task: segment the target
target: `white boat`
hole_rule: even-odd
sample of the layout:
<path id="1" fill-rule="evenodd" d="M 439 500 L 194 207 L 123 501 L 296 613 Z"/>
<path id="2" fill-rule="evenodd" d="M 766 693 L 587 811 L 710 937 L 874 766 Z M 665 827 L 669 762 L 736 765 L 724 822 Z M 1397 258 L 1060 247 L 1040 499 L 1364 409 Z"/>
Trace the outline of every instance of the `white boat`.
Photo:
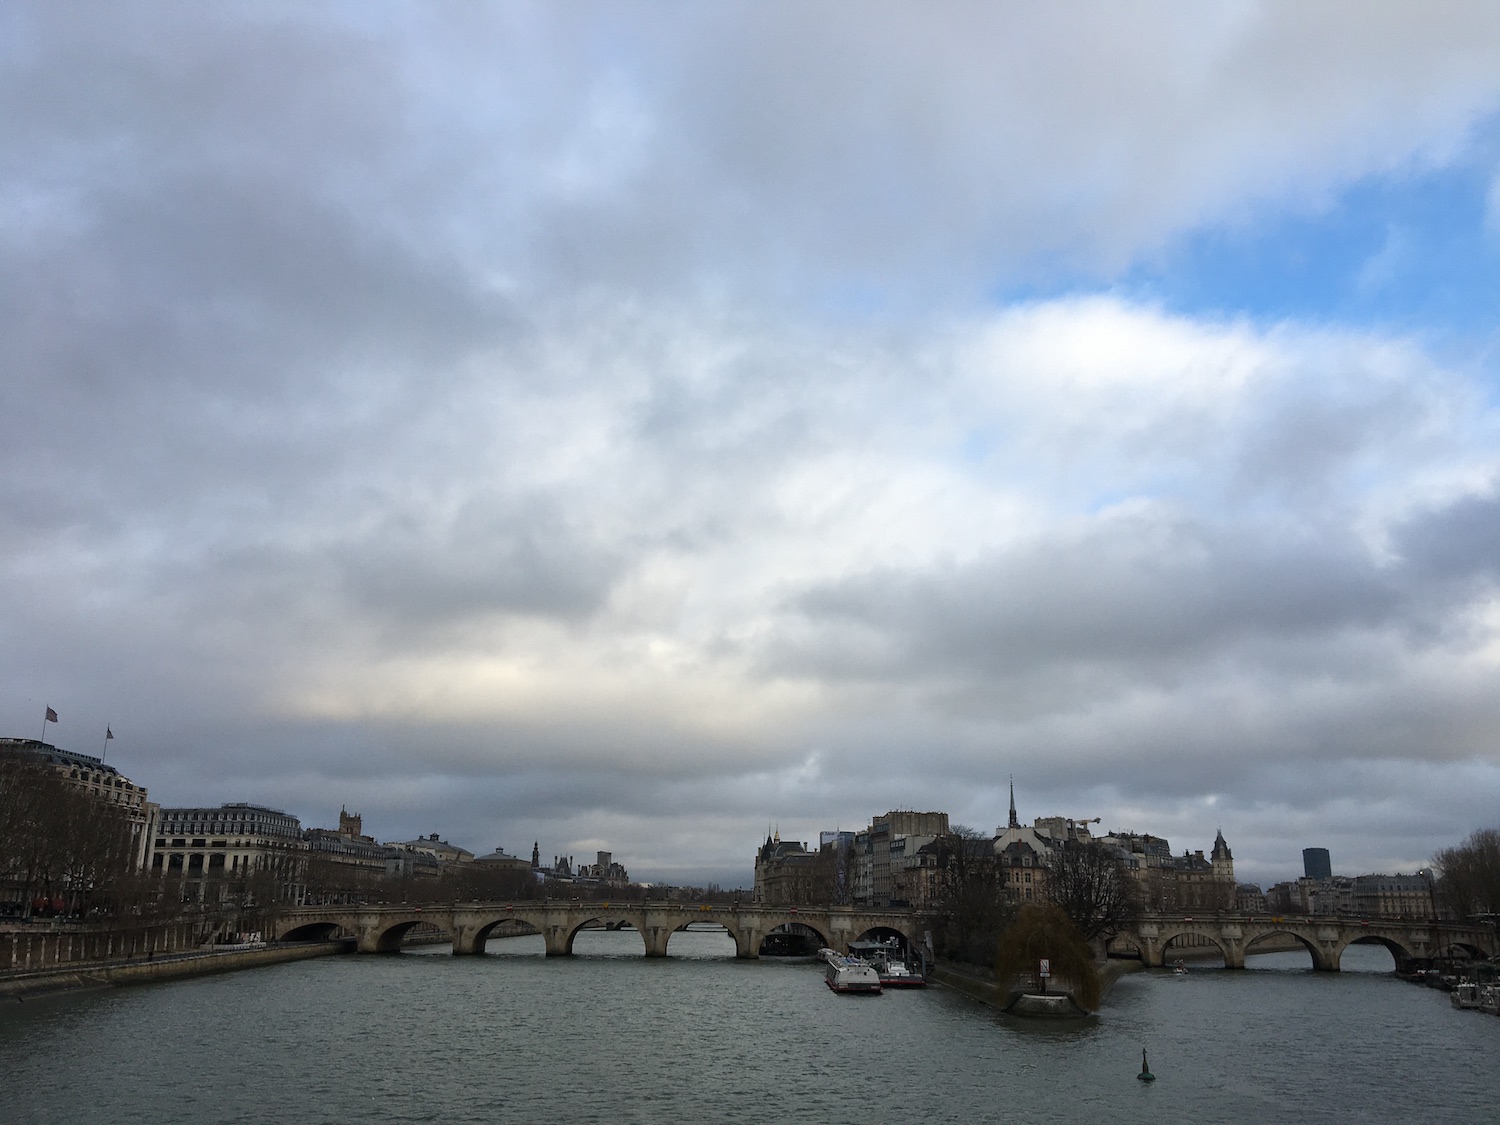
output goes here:
<path id="1" fill-rule="evenodd" d="M 901 959 L 890 957 L 885 957 L 872 961 L 882 987 L 911 988 L 926 987 L 927 981 L 923 976 L 913 970 Z"/>
<path id="2" fill-rule="evenodd" d="M 835 954 L 827 960 L 825 980 L 831 990 L 840 993 L 860 993 L 879 994 L 882 988 L 880 978 L 873 966 L 859 958 Z"/>
<path id="3" fill-rule="evenodd" d="M 853 952 L 873 966 L 883 987 L 912 988 L 926 987 L 926 978 L 911 968 L 901 957 L 899 947 L 893 942 L 854 942 L 849 946 Z"/>
<path id="4" fill-rule="evenodd" d="M 1500 986 L 1492 985 L 1485 985 L 1472 981 L 1459 983 L 1450 993 L 1450 1001 L 1455 1008 L 1467 1010 L 1479 1010 L 1494 1014 L 1500 1014 Z"/>
<path id="5" fill-rule="evenodd" d="M 1179 959 L 1176 963 L 1173 969 L 1173 974 L 1177 976 L 1186 976 L 1188 971 L 1184 961 Z"/>
<path id="6" fill-rule="evenodd" d="M 1455 1008 L 1462 1009 L 1476 1009 L 1480 1007 L 1480 987 L 1477 982 L 1467 981 L 1459 984 L 1449 993 L 1450 1001 Z"/>

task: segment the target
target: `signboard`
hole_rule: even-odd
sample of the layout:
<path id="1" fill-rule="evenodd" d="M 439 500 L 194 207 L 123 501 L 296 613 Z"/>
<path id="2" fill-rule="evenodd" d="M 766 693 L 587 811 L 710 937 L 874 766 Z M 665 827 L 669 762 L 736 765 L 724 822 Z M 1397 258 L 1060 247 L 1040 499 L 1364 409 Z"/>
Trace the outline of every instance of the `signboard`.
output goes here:
<path id="1" fill-rule="evenodd" d="M 1040 959 L 1040 965 L 1039 976 L 1045 978 L 1050 976 L 1050 959 Z"/>

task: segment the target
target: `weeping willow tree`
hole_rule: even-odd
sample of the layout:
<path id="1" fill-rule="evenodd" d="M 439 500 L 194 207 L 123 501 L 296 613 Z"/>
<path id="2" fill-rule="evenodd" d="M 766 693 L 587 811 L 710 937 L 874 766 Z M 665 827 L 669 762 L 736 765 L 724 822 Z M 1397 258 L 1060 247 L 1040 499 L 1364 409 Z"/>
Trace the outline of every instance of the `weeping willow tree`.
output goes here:
<path id="1" fill-rule="evenodd" d="M 1040 961 L 1048 960 L 1052 977 L 1062 980 L 1076 1003 L 1088 1010 L 1097 1009 L 1100 997 L 1100 983 L 1090 947 L 1066 913 L 1055 905 L 1028 905 L 1023 907 L 1014 922 L 1002 932 L 998 942 L 995 965 L 997 982 L 1003 990 L 1010 982 L 1019 980 L 1025 988 L 1028 982 L 1038 991 L 1045 991 L 1045 980 L 1039 976 Z"/>

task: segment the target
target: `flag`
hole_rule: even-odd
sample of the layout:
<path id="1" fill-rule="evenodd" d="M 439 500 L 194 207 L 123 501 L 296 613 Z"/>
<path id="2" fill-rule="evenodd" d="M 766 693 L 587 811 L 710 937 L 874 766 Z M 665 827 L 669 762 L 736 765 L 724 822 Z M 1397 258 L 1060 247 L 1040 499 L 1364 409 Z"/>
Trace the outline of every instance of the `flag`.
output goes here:
<path id="1" fill-rule="evenodd" d="M 46 710 L 45 718 L 44 722 L 58 723 L 58 716 L 55 710 L 48 706 Z"/>
<path id="2" fill-rule="evenodd" d="M 106 736 L 106 740 L 112 740 L 114 737 L 111 729 L 107 724 Z"/>

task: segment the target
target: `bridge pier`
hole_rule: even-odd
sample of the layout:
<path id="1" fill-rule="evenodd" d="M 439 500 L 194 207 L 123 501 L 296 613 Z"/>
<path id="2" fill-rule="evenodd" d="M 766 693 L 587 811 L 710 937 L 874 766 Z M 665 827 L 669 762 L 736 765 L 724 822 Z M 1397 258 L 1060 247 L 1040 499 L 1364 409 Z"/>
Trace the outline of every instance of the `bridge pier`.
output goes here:
<path id="1" fill-rule="evenodd" d="M 734 933 L 736 945 L 736 958 L 741 959 L 758 959 L 760 947 L 765 936 L 765 932 L 743 921 Z"/>
<path id="2" fill-rule="evenodd" d="M 1319 925 L 1314 932 L 1315 940 L 1309 943 L 1314 970 L 1325 972 L 1340 972 L 1340 933 L 1338 928 L 1326 925 Z"/>
<path id="3" fill-rule="evenodd" d="M 455 956 L 478 955 L 483 952 L 483 942 L 478 939 L 479 930 L 470 923 L 455 920 L 452 930 L 452 952 Z"/>
<path id="4" fill-rule="evenodd" d="M 649 958 L 666 958 L 669 941 L 674 929 L 668 926 L 649 925 L 642 919 L 638 924 L 645 946 L 645 956 Z"/>
<path id="5" fill-rule="evenodd" d="M 547 957 L 572 956 L 572 929 L 566 924 L 559 924 L 550 922 L 542 928 L 545 945 L 545 953 Z"/>
<path id="6" fill-rule="evenodd" d="M 1244 970 L 1245 966 L 1245 944 L 1241 927 L 1232 923 L 1227 923 L 1220 928 L 1220 945 L 1226 969 Z"/>

